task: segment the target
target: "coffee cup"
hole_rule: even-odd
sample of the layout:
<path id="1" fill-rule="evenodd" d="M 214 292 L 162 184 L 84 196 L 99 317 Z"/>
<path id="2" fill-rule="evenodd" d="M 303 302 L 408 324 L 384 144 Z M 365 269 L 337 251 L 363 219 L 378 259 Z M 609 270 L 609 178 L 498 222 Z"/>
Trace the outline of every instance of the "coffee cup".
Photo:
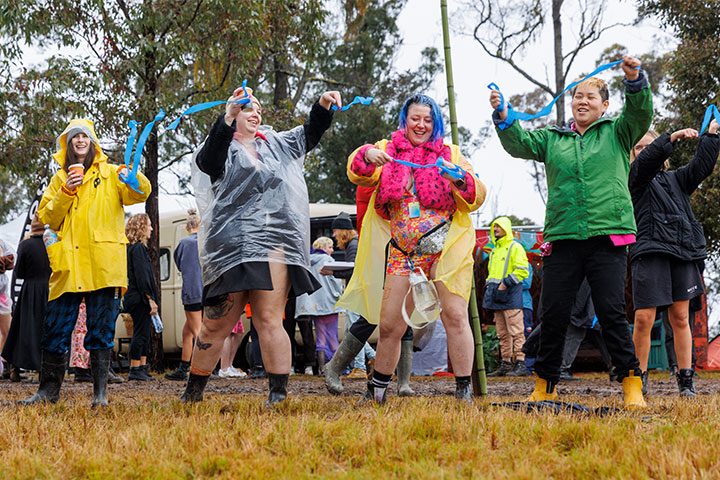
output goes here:
<path id="1" fill-rule="evenodd" d="M 84 165 L 80 163 L 75 163 L 77 164 L 73 164 L 68 167 L 68 174 L 74 173 L 78 173 L 82 176 L 84 176 Z"/>

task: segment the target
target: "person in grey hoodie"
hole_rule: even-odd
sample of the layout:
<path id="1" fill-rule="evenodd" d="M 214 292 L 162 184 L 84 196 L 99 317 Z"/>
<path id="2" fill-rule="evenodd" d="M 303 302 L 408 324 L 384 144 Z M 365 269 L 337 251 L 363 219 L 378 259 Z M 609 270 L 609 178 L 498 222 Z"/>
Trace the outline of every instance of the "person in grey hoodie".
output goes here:
<path id="1" fill-rule="evenodd" d="M 310 257 L 311 270 L 322 287 L 311 294 L 304 294 L 296 298 L 296 318 L 310 317 L 314 323 L 316 335 L 316 341 L 315 345 L 318 370 L 319 375 L 323 375 L 325 363 L 332 358 L 339 345 L 338 330 L 338 313 L 334 308 L 343 291 L 342 281 L 330 275 L 322 275 L 318 272 L 334 260 L 331 255 L 333 251 L 333 240 L 327 237 L 319 237 L 313 242 Z"/>

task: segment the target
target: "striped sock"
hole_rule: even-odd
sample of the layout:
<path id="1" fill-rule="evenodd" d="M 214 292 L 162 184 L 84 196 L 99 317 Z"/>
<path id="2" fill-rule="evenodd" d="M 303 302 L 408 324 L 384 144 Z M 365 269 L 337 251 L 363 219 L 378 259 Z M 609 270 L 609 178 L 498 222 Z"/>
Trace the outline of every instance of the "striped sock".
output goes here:
<path id="1" fill-rule="evenodd" d="M 392 375 L 383 374 L 375 370 L 373 373 L 373 375 L 371 383 L 373 387 L 374 397 L 375 401 L 382 404 L 385 394 L 386 390 L 392 379 Z"/>

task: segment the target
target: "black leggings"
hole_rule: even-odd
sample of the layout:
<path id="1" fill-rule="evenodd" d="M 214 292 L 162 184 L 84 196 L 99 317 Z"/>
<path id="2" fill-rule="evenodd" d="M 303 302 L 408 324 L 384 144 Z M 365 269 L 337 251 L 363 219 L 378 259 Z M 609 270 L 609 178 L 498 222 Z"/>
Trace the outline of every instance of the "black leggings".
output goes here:
<path id="1" fill-rule="evenodd" d="M 377 325 L 370 324 L 364 317 L 360 316 L 360 318 L 350 326 L 350 332 L 352 335 L 363 343 L 367 341 L 373 333 L 377 327 Z M 412 328 L 408 326 L 406 331 L 402 338 L 402 341 L 413 341 L 414 337 Z"/>
<path id="2" fill-rule="evenodd" d="M 142 356 L 147 356 L 150 350 L 151 336 L 151 320 L 149 312 L 149 306 L 143 303 L 127 308 L 133 320 L 133 333 L 130 344 L 129 355 L 131 360 L 140 360 Z"/>

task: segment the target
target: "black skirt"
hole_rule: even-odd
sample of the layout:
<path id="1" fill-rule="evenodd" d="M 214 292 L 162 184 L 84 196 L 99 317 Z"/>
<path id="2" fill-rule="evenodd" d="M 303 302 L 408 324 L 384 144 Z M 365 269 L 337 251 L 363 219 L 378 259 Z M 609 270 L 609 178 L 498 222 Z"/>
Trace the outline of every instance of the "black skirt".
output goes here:
<path id="1" fill-rule="evenodd" d="M 230 293 L 253 290 L 274 290 L 268 262 L 246 262 L 238 265 L 225 272 L 217 280 L 203 288 L 203 304 L 205 305 L 209 299 Z M 287 265 L 291 288 L 287 297 L 292 298 L 318 290 L 321 286 L 315 277 L 305 268 L 294 265 Z"/>

